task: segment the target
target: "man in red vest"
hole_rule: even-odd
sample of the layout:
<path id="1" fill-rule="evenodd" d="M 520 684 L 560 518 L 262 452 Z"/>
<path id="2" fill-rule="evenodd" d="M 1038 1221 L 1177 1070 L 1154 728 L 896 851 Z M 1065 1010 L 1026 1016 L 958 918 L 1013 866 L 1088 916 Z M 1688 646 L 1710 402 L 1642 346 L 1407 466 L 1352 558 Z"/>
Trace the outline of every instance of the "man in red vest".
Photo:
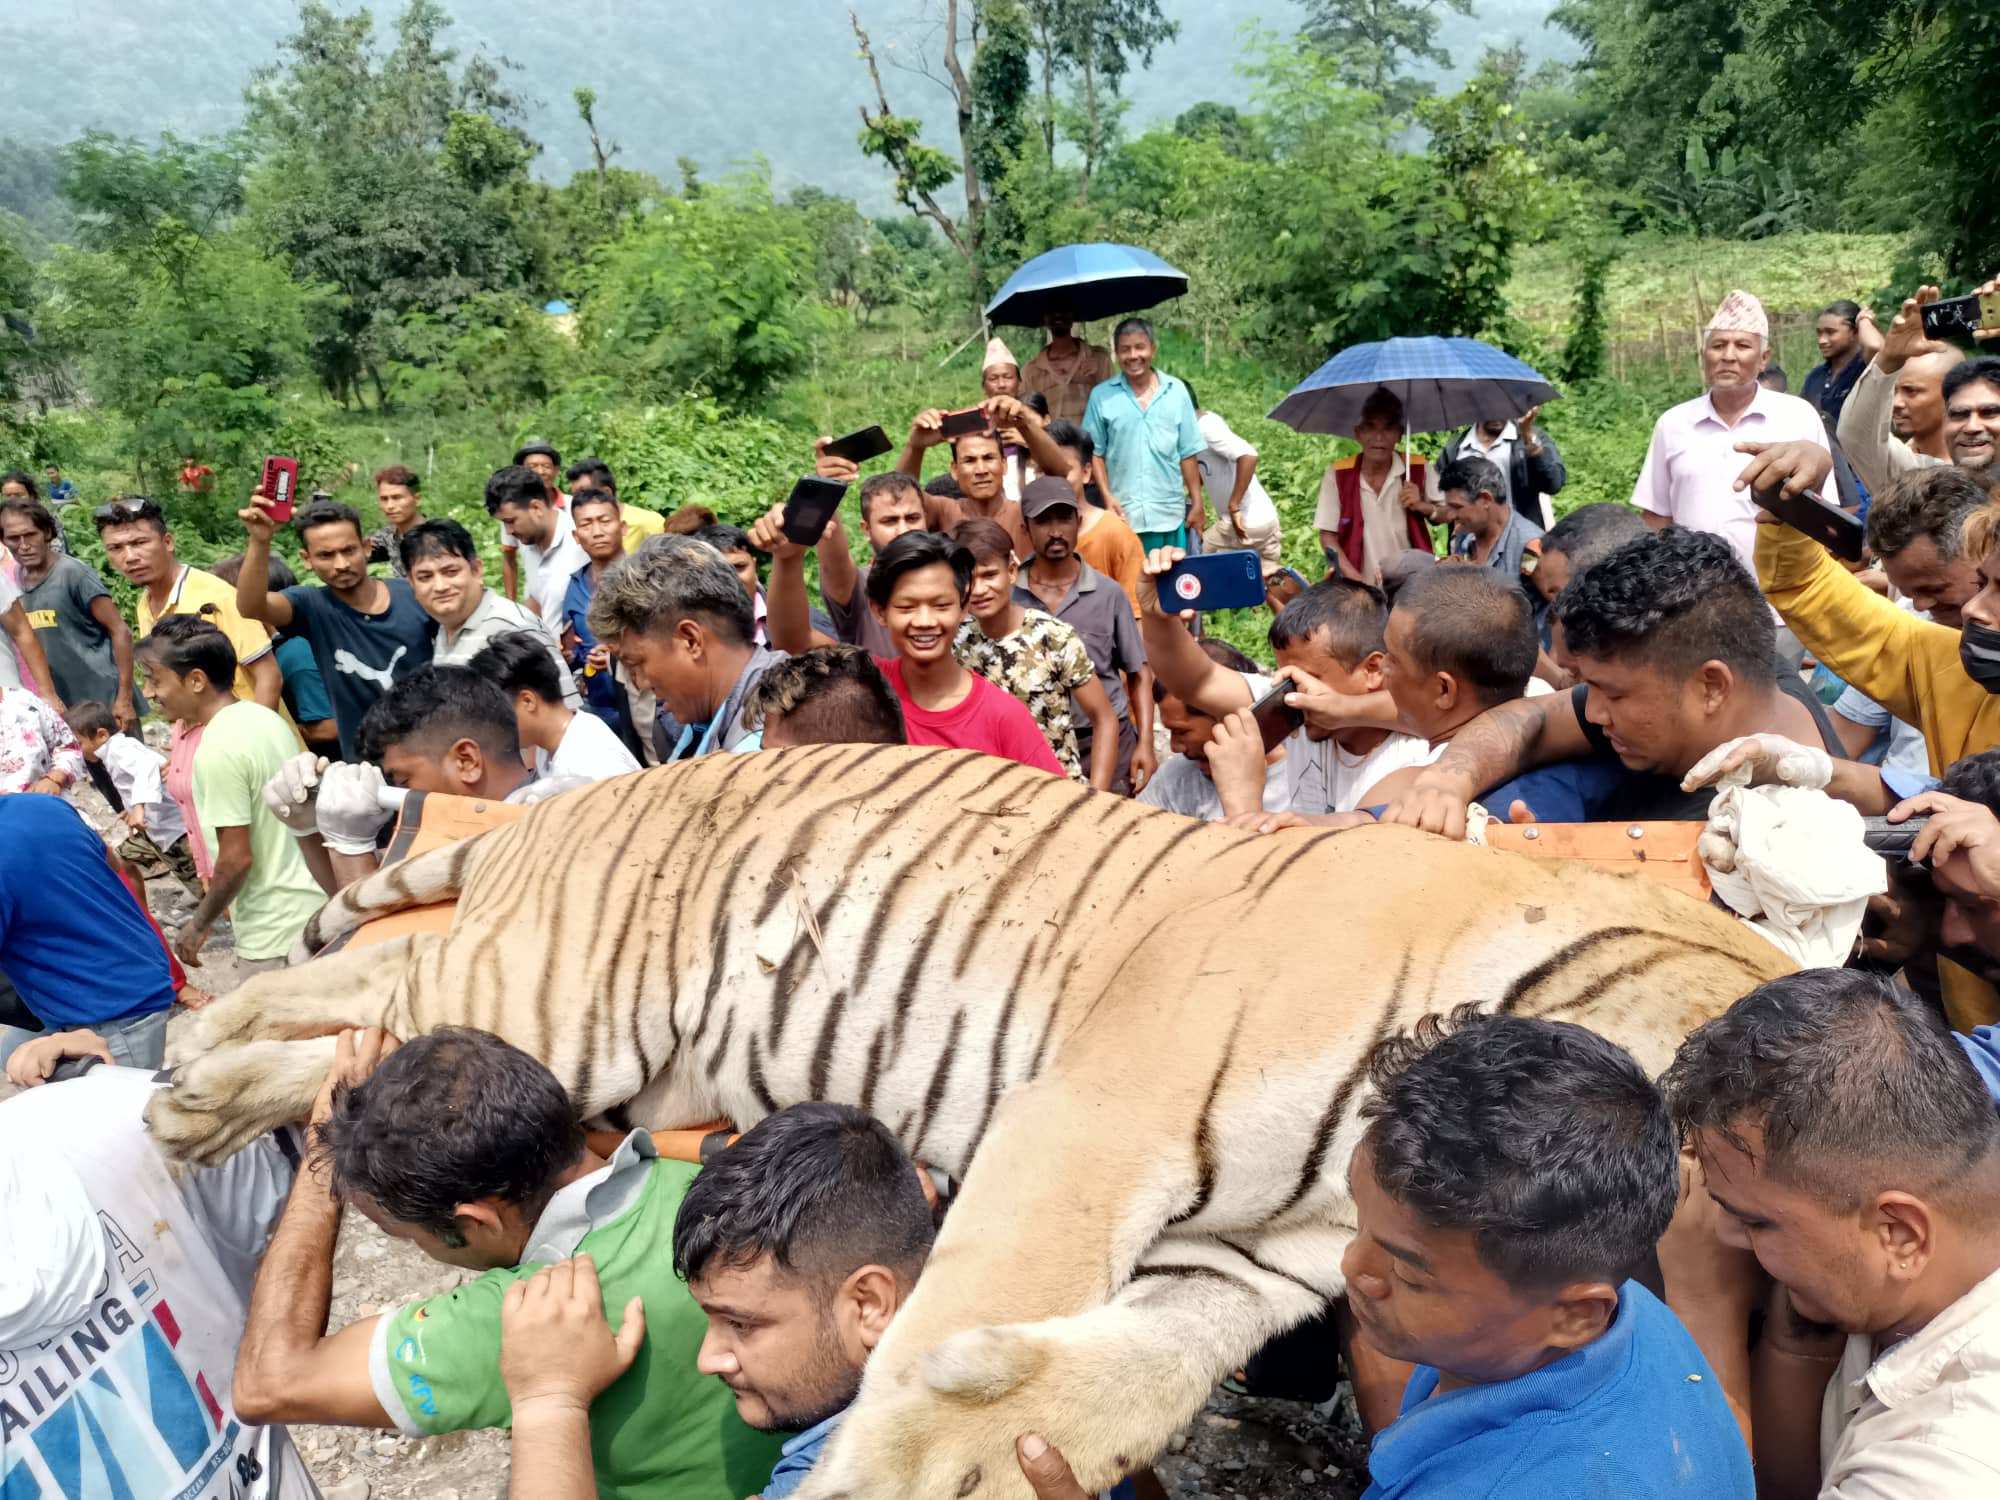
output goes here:
<path id="1" fill-rule="evenodd" d="M 1314 520 L 1330 564 L 1370 584 L 1378 584 L 1384 561 L 1411 548 L 1434 552 L 1428 521 L 1442 518 L 1443 512 L 1435 472 L 1419 454 L 1406 460 L 1398 448 L 1405 438 L 1402 401 L 1385 388 L 1378 388 L 1365 402 L 1353 436 L 1363 449 L 1358 456 L 1337 460 L 1325 470 Z"/>

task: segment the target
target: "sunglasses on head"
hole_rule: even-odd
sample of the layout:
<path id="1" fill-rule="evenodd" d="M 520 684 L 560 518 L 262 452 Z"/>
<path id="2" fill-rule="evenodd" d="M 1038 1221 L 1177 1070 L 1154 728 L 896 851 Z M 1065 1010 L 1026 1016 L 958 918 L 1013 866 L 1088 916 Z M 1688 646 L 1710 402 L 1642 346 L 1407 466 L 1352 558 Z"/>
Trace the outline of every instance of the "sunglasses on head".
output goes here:
<path id="1" fill-rule="evenodd" d="M 100 528 L 113 524 L 121 524 L 144 519 L 163 520 L 163 512 L 158 502 L 148 496 L 130 496 L 110 501 L 96 507 L 93 513 L 95 524 Z"/>

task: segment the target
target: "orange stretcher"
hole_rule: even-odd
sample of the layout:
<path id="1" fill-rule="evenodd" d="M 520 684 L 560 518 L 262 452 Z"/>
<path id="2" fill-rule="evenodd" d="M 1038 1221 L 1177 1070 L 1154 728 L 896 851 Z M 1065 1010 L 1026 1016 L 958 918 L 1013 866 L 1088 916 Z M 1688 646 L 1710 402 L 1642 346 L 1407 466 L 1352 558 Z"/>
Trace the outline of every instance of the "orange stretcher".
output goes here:
<path id="1" fill-rule="evenodd" d="M 1694 850 L 1702 823 L 1671 822 L 1516 825 L 1497 821 L 1487 825 L 1486 846 L 1541 858 L 1581 861 L 1595 867 L 1657 881 L 1705 903 L 1710 898 L 1710 881 Z M 445 794 L 410 792 L 403 801 L 394 835 L 384 855 L 385 864 L 424 853 L 516 820 L 529 810 L 519 805 Z M 351 935 L 345 947 L 366 947 L 406 933 L 443 932 L 450 926 L 453 905 L 442 903 L 402 911 L 366 922 Z M 698 1163 L 735 1139 L 732 1122 L 722 1120 L 651 1132 L 657 1151 L 664 1158 Z M 618 1132 L 594 1131 L 589 1134 L 590 1149 L 607 1156 L 623 1138 Z"/>

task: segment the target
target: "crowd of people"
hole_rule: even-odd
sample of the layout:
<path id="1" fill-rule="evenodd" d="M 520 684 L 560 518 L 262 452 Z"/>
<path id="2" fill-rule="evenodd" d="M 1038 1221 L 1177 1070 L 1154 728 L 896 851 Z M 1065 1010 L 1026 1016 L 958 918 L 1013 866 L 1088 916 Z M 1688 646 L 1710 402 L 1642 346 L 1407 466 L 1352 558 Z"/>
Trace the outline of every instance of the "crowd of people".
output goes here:
<path id="1" fill-rule="evenodd" d="M 373 475 L 381 526 L 324 497 L 289 521 L 309 583 L 274 553 L 271 496 L 249 497 L 240 556 L 209 570 L 179 560 L 170 505 L 125 495 L 87 513 L 137 606 L 130 621 L 69 543 L 79 502 L 59 471 L 0 474 L 0 1057 L 23 1094 L 0 1105 L 0 1492 L 152 1495 L 312 1493 L 284 1423 L 337 1422 L 419 1435 L 511 1424 L 515 1496 L 783 1497 L 808 1475 L 922 1267 L 949 1195 L 880 1122 L 834 1103 L 781 1109 L 698 1166 L 659 1159 L 649 1136 L 588 1137 L 557 1080 L 528 1054 L 480 1031 L 346 1035 L 301 1141 L 269 1140 L 218 1168 L 170 1174 L 142 1133 L 170 1014 L 205 998 L 187 977 L 225 918 L 241 969 L 278 967 L 323 901 L 385 860 L 397 788 L 522 804 L 687 759 L 834 741 L 949 746 L 1003 757 L 1183 816 L 1263 833 L 1388 822 L 1458 839 L 1476 822 L 1703 822 L 1726 775 L 1817 790 L 1913 834 L 1848 963 L 1766 983 L 1696 1030 L 1657 1083 L 1614 1043 L 1562 1022 L 1460 1013 L 1378 1041 L 1365 1132 L 1344 1169 L 1357 1213 L 1343 1307 L 1241 1372 L 1250 1392 L 1346 1369 L 1372 1445 L 1370 1497 L 1490 1494 L 1992 1496 L 2000 1481 L 2000 647 L 2000 361 L 1926 340 L 1922 287 L 1884 329 L 1852 302 L 1819 315 L 1820 364 L 1790 397 L 1757 298 L 1732 291 L 1703 334 L 1703 394 L 1660 415 L 1629 503 L 1562 508 L 1566 465 L 1534 409 L 1451 434 L 1434 460 L 1413 453 L 1396 392 L 1376 389 L 1316 493 L 1311 531 L 1287 535 L 1252 446 L 1156 360 L 1152 328 L 1129 317 L 1098 347 L 1057 314 L 1028 364 L 991 341 L 972 430 L 944 405 L 917 413 L 890 469 L 867 476 L 819 440 L 811 470 L 859 493 L 804 541 L 782 504 L 732 525 L 698 502 L 667 512 L 634 504 L 605 463 L 530 441 L 484 487 L 503 561 L 497 589 L 466 526 L 425 514 L 422 476 L 398 464 Z M 328 1330 L 334 1244 L 346 1209 L 476 1277 L 451 1292 Z M 1199 552 L 1245 552 L 1264 581 L 1268 667 L 1220 640 L 1159 581 Z M 1867 554 L 1844 561 L 1770 508 L 1809 494 L 1848 512 Z M 1017 1460 L 1041 1500 L 1083 1500 L 1057 1449 L 1022 1432 Z M 147 904 L 144 878 L 172 882 L 185 911 L 164 931 Z M 118 818 L 100 831 L 70 801 L 88 777 Z M 140 733 L 149 714 L 170 726 L 164 758 Z M 1143 1468 L 1119 1492 L 1164 1494 Z"/>

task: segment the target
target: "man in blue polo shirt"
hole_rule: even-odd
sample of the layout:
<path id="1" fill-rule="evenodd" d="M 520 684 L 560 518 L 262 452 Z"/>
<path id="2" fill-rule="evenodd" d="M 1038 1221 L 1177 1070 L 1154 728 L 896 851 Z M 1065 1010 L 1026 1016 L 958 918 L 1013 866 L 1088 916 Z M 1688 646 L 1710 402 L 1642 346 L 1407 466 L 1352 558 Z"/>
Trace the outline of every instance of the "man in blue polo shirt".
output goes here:
<path id="1" fill-rule="evenodd" d="M 1374 1094 L 1362 1112 L 1369 1125 L 1349 1164 L 1357 1230 L 1342 1263 L 1358 1343 L 1413 1366 L 1399 1417 L 1374 1439 L 1364 1500 L 1465 1500 L 1584 1496 L 1754 1500 L 1751 1460 L 1720 1383 L 1681 1322 L 1628 1274 L 1646 1260 L 1674 1215 L 1679 1194 L 1677 1138 L 1662 1097 L 1630 1054 L 1577 1025 L 1502 1015 L 1423 1020 L 1412 1037 L 1388 1039 L 1369 1061 Z M 1022 1436 L 1018 1459 L 1039 1500 L 1081 1500 L 1060 1455 L 1037 1435 Z"/>
<path id="2" fill-rule="evenodd" d="M 1207 524 L 1198 458 L 1206 449 L 1193 400 L 1183 382 L 1154 370 L 1155 345 L 1151 325 L 1141 318 L 1128 318 L 1116 326 L 1113 348 L 1122 373 L 1092 389 L 1081 425 L 1095 446 L 1094 479 L 1103 492 L 1115 498 L 1147 553 L 1163 545 L 1190 549 L 1189 535 L 1199 536 Z"/>
<path id="3" fill-rule="evenodd" d="M 1489 1014 L 1419 1027 L 1413 1039 L 1387 1042 L 1370 1063 L 1376 1095 L 1363 1109 L 1369 1126 L 1349 1165 L 1358 1229 L 1342 1263 L 1359 1339 L 1414 1366 L 1398 1419 L 1375 1438 L 1366 1500 L 1542 1494 L 1751 1500 L 1755 1488 L 1746 1446 L 1719 1383 L 1686 1329 L 1659 1300 L 1627 1276 L 1645 1261 L 1673 1216 L 1679 1192 L 1676 1137 L 1661 1095 L 1629 1054 L 1579 1025 Z"/>
<path id="4" fill-rule="evenodd" d="M 75 809 L 55 795 L 22 794 L 0 797 L 0 994 L 10 985 L 33 1020 L 50 1029 L 90 1028 L 104 1038 L 116 1062 L 145 1069 L 161 1066 L 166 1020 L 175 995 L 167 954 L 132 895 L 111 868 L 102 839 Z M 34 1032 L 0 1023 L 0 1062 Z"/>

